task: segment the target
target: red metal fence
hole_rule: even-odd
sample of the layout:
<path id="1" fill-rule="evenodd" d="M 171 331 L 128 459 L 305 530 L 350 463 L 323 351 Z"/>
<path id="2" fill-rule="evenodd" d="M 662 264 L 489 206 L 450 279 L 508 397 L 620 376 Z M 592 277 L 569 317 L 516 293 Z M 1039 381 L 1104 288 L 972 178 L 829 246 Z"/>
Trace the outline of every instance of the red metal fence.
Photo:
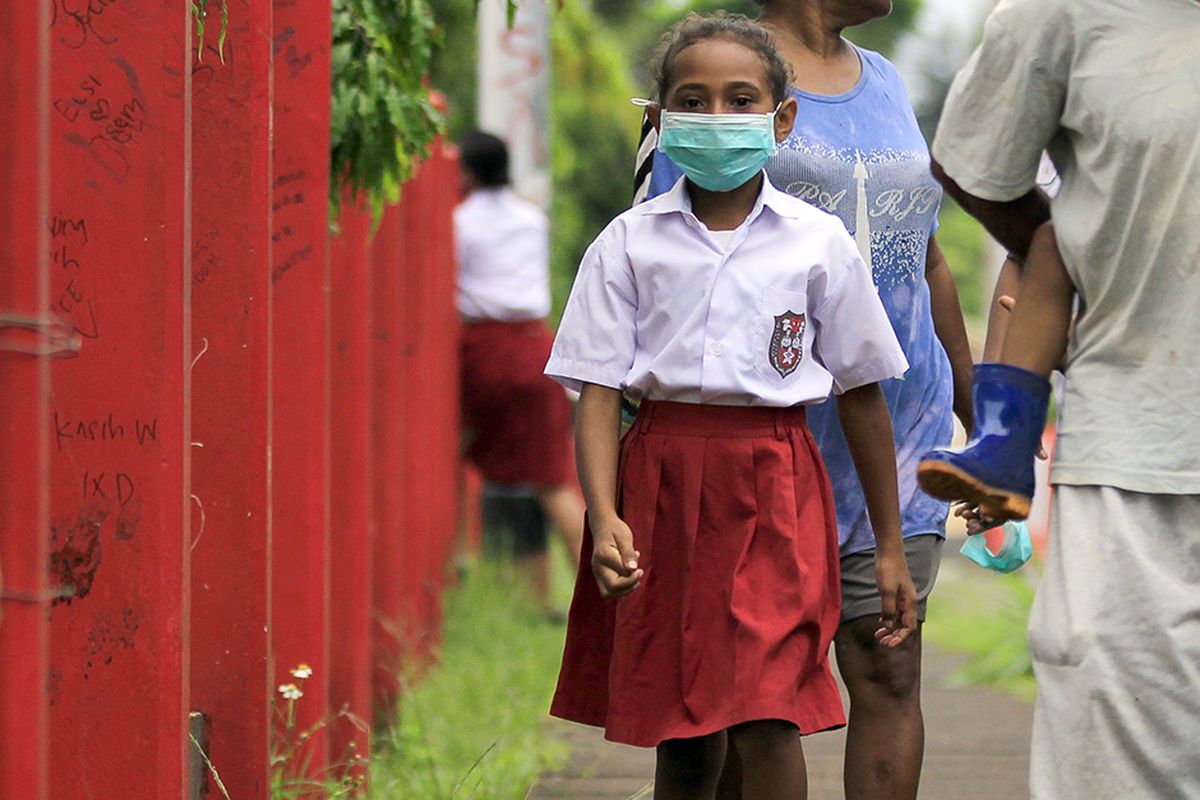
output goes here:
<path id="1" fill-rule="evenodd" d="M 190 740 L 195 736 L 236 800 L 268 797 L 271 749 L 283 746 L 280 684 L 299 683 L 298 725 L 322 728 L 302 746 L 314 773 L 368 750 L 364 724 L 396 697 L 396 670 L 436 639 L 444 564 L 456 525 L 457 359 L 450 218 L 458 187 L 455 158 L 439 149 L 378 225 L 348 202 L 332 235 L 328 209 L 329 0 L 231 0 L 231 29 L 221 63 L 210 18 L 207 48 L 197 53 L 187 0 L 110 0 L 88 3 L 0 2 L 0 224 L 0 760 L 0 797 L 45 800 L 218 796 Z M 311 678 L 291 674 L 301 663 L 312 667 Z"/>

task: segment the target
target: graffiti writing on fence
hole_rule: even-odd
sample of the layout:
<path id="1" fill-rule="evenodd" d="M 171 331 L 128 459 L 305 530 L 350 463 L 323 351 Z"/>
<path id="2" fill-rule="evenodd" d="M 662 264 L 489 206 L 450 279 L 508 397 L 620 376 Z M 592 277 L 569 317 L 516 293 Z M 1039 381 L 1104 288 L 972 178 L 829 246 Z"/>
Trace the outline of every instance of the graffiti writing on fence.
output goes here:
<path id="1" fill-rule="evenodd" d="M 72 417 L 55 409 L 53 413 L 54 426 L 58 450 L 62 451 L 65 441 L 86 442 L 100 442 L 135 441 L 138 446 L 144 446 L 157 440 L 159 419 L 155 418 L 143 419 L 135 417 L 126 421 L 112 412 L 96 416 L 80 417 Z"/>
<path id="2" fill-rule="evenodd" d="M 100 330 L 93 300 L 87 288 L 88 283 L 84 267 L 85 251 L 90 240 L 86 218 L 55 215 L 46 221 L 51 237 L 51 264 L 58 267 L 53 273 L 55 291 L 54 310 L 65 315 L 78 335 L 91 340 L 99 338 Z"/>
<path id="3" fill-rule="evenodd" d="M 277 215 L 271 240 L 277 244 L 296 236 L 296 229 L 286 221 L 289 209 L 297 210 L 306 205 L 306 196 L 300 187 L 305 186 L 308 180 L 307 170 L 302 168 L 279 173 L 273 180 L 273 212 Z M 301 244 L 297 243 L 283 252 L 287 253 L 271 271 L 271 282 L 276 285 L 292 270 L 311 259 L 316 249 L 311 243 Z"/>
<path id="4" fill-rule="evenodd" d="M 277 69 L 281 62 L 288 68 L 288 77 L 294 79 L 313 62 L 314 50 L 310 49 L 303 51 L 299 49 L 294 41 L 296 34 L 296 29 L 292 26 L 286 26 L 275 36 L 273 47 Z"/>
<path id="5" fill-rule="evenodd" d="M 65 141 L 82 149 L 114 180 L 121 182 L 129 175 L 129 149 L 139 143 L 147 128 L 148 111 L 137 73 L 131 64 L 120 58 L 112 58 L 110 63 L 116 67 L 119 76 L 111 70 L 102 78 L 97 74 L 105 71 L 98 68 L 88 72 L 71 92 L 54 100 L 53 108 L 71 126 L 63 135 Z"/>
<path id="6" fill-rule="evenodd" d="M 192 281 L 193 287 L 198 289 L 208 280 L 217 269 L 220 262 L 220 257 L 214 244 L 220 237 L 220 232 L 217 224 L 209 224 L 204 232 L 197 232 L 194 238 L 192 257 L 193 266 Z"/>
<path id="7" fill-rule="evenodd" d="M 51 28 L 60 28 L 63 32 L 60 36 L 60 42 L 65 46 L 72 49 L 82 48 L 91 39 L 105 46 L 112 45 L 118 41 L 118 37 L 113 33 L 106 34 L 97 28 L 106 10 L 117 4 L 120 0 L 53 0 Z"/>

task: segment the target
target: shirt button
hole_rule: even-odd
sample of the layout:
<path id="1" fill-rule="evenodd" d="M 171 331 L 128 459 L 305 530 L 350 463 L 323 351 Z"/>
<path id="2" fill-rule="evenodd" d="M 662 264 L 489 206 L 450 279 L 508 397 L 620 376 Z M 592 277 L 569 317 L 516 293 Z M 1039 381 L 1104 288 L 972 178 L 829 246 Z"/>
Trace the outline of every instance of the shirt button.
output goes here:
<path id="1" fill-rule="evenodd" d="M 721 355 L 724 349 L 723 344 L 719 342 L 717 342 L 710 345 L 709 349 L 710 355 L 717 356 Z"/>

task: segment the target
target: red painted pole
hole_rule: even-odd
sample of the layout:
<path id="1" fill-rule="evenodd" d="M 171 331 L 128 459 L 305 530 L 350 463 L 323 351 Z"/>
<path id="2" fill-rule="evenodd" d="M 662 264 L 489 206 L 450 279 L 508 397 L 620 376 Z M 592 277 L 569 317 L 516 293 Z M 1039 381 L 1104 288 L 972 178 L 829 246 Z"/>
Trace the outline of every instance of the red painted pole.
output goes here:
<path id="1" fill-rule="evenodd" d="M 274 0 L 274 112 L 272 304 L 272 491 L 272 641 L 277 685 L 294 681 L 288 671 L 305 663 L 313 668 L 313 676 L 302 681 L 305 696 L 296 703 L 296 731 L 303 731 L 328 720 L 329 650 L 329 425 L 328 382 L 329 223 L 328 219 L 331 15 L 328 0 Z M 293 759 L 296 767 L 307 759 L 310 776 L 322 773 L 328 762 L 328 738 L 321 728 Z"/>
<path id="2" fill-rule="evenodd" d="M 402 220 L 399 207 L 387 207 L 371 242 L 372 328 L 372 463 L 375 536 L 372 558 L 373 594 L 374 707 L 377 714 L 389 713 L 397 699 L 402 658 L 411 626 L 411 605 L 407 596 L 417 579 L 414 561 L 405 558 L 403 522 L 408 500 L 403 491 L 405 476 L 411 465 L 404 448 L 404 422 L 409 416 L 411 397 L 401 375 L 406 340 L 403 270 L 405 248 L 401 235 Z"/>
<path id="3" fill-rule="evenodd" d="M 456 531 L 459 432 L 458 393 L 459 321 L 454 302 L 455 282 L 451 216 L 460 191 L 456 160 L 439 144 L 407 188 L 402 204 L 405 240 L 420 244 L 406 252 L 404 293 L 401 298 L 406 317 L 403 370 L 408 382 L 420 381 L 423 396 L 436 400 L 420 404 L 420 419 L 409 416 L 404 427 L 406 452 L 420 455 L 420 468 L 405 471 L 406 513 L 403 538 L 408 560 L 418 566 L 413 598 L 418 651 L 427 654 L 439 636 L 441 602 L 446 563 Z"/>
<path id="4" fill-rule="evenodd" d="M 194 506 L 191 587 L 191 709 L 204 714 L 207 753 L 231 797 L 246 800 L 268 797 L 272 682 L 269 665 L 270 532 L 268 506 L 268 336 L 270 328 L 271 214 L 271 126 L 272 0 L 241 0 L 231 8 L 231 27 L 224 49 L 224 65 L 213 36 L 193 69 L 193 188 L 192 349 L 192 501 Z M 208 786 L 208 797 L 221 796 L 215 784 Z"/>
<path id="5" fill-rule="evenodd" d="M 446 560 L 456 533 L 458 448 L 458 319 L 454 304 L 454 275 L 450 219 L 459 188 L 455 162 L 438 148 L 405 188 L 400 206 L 386 210 L 373 244 L 374 353 L 373 412 L 375 508 L 378 527 L 374 551 L 376 638 L 376 705 L 386 711 L 398 695 L 397 675 L 420 668 L 437 639 Z"/>
<path id="6" fill-rule="evenodd" d="M 441 403 L 450 400 L 440 396 L 438 390 L 443 388 L 441 365 L 431 363 L 429 356 L 429 338 L 433 333 L 426 304 L 429 299 L 431 235 L 435 227 L 436 188 L 429 184 L 427 161 L 406 187 L 400 206 L 403 242 L 408 243 L 400 260 L 403 288 L 398 299 L 405 325 L 402 330 L 403 342 L 397 366 L 403 386 L 422 385 L 421 395 L 411 401 L 411 410 L 401 418 L 401 448 L 407 459 L 421 453 L 420 468 L 408 461 L 408 468 L 401 472 L 402 516 L 399 527 L 399 544 L 406 573 L 404 614 L 407 621 L 407 654 L 415 665 L 426 658 L 430 641 L 429 620 L 429 595 L 435 591 L 431 571 L 433 531 L 429 529 L 437 499 L 427 494 L 436 466 L 436 452 L 430 450 L 434 421 L 426 417 Z"/>
<path id="7" fill-rule="evenodd" d="M 188 641 L 188 558 L 191 506 L 187 460 L 190 447 L 188 305 L 191 241 L 189 228 L 190 8 L 176 0 L 132 0 L 120 3 L 52 3 L 50 271 L 50 303 L 84 341 L 79 357 L 53 363 L 49 563 L 52 589 L 69 595 L 51 606 L 50 795 L 55 800 L 79 798 L 174 798 L 186 796 Z"/>
<path id="8" fill-rule="evenodd" d="M 367 756 L 370 747 L 372 638 L 371 601 L 371 398 L 370 369 L 371 350 L 370 217 L 364 211 L 351 207 L 347 197 L 342 208 L 338 235 L 332 239 L 331 379 L 331 517 L 337 545 L 331 549 L 331 629 L 330 706 L 336 717 L 330 737 L 334 763 Z"/>
<path id="9" fill-rule="evenodd" d="M 459 370 L 461 323 L 455 302 L 457 273 L 453 236 L 453 211 L 460 198 L 460 179 L 457 155 L 443 145 L 436 152 L 433 161 L 435 172 L 431 177 L 438 188 L 431 269 L 433 276 L 428 307 L 436 331 L 431 340 L 431 360 L 441 366 L 443 392 L 448 400 L 435 410 L 436 420 L 431 429 L 436 432 L 436 468 L 433 473 L 438 476 L 436 514 L 431 529 L 436 535 L 432 567 L 435 589 L 431 596 L 430 623 L 435 636 L 440 638 L 442 615 L 441 601 L 447 562 L 453 556 L 458 524 L 457 486 L 455 478 L 458 470 L 461 437 L 459 405 Z"/>
<path id="10" fill-rule="evenodd" d="M 0 194 L 0 273 L 0 475 L 0 614 L 0 742 L 0 797 L 48 800 L 48 702 L 45 688 L 49 665 L 46 582 L 50 429 L 48 412 L 49 364 L 40 354 L 54 344 L 38 323 L 46 321 L 49 231 L 45 224 L 49 192 L 49 10 L 44 3 L 0 3 L 0 28 L 7 40 L 0 63 L 0 184 L 8 188 Z"/>

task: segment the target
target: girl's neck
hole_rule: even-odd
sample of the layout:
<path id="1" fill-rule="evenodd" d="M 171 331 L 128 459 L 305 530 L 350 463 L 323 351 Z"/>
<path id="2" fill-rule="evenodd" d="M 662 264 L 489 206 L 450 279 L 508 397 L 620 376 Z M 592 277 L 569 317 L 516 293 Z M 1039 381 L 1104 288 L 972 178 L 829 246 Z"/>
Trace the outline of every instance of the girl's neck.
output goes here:
<path id="1" fill-rule="evenodd" d="M 692 204 L 692 211 L 696 218 L 710 230 L 719 231 L 735 229 L 743 223 L 752 211 L 763 188 L 763 176 L 761 171 L 757 176 L 736 189 L 724 192 L 715 192 L 703 189 L 688 180 L 687 187 Z"/>
<path id="2" fill-rule="evenodd" d="M 761 21 L 772 29 L 780 51 L 791 64 L 795 75 L 795 85 L 801 89 L 815 94 L 836 95 L 849 91 L 858 83 L 862 68 L 857 51 L 841 34 L 850 22 L 826 9 L 825 3 L 810 0 L 790 4 L 777 2 L 761 16 Z"/>

